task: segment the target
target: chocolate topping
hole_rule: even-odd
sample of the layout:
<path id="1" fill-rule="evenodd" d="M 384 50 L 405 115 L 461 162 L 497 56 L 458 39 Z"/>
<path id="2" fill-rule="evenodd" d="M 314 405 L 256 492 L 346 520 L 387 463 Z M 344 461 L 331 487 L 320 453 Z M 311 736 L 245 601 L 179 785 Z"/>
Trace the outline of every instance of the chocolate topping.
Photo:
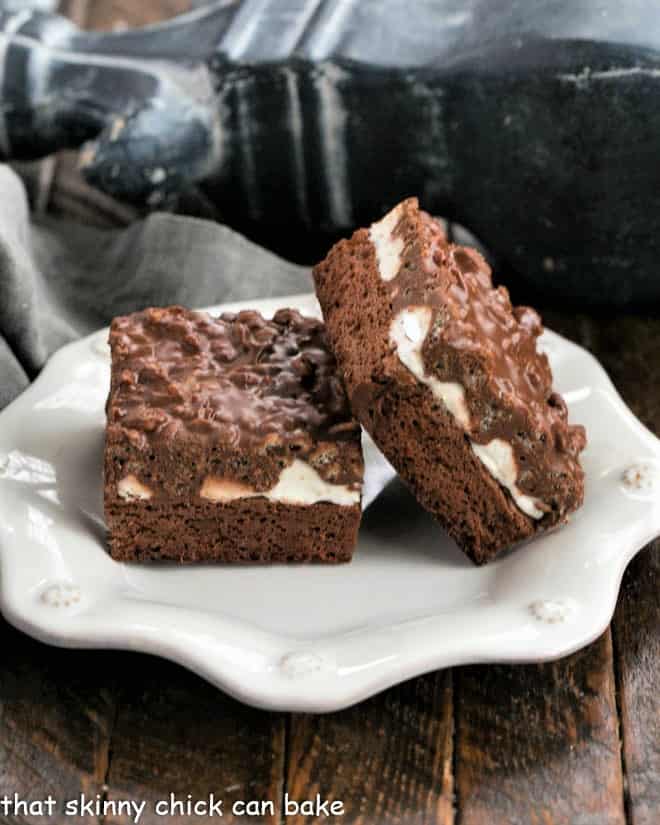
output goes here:
<path id="1" fill-rule="evenodd" d="M 512 307 L 505 289 L 493 289 L 489 268 L 478 253 L 447 242 L 440 224 L 419 210 L 416 198 L 395 206 L 382 220 L 337 243 L 312 272 L 327 331 L 356 416 L 419 500 L 476 563 L 488 562 L 502 550 L 560 523 L 583 503 L 584 475 L 578 460 L 586 439 L 582 428 L 569 426 L 564 400 L 552 391 L 549 361 L 535 349 L 542 322 L 532 309 Z"/>
<path id="2" fill-rule="evenodd" d="M 199 442 L 224 450 L 239 450 L 249 453 L 286 454 L 284 466 L 295 458 L 309 459 L 321 475 L 328 478 L 323 451 L 328 442 L 351 441 L 358 446 L 349 452 L 356 460 L 344 460 L 340 469 L 334 467 L 331 482 L 344 484 L 360 482 L 362 469 L 359 453 L 359 427 L 350 414 L 343 386 L 336 374 L 335 360 L 326 345 L 323 323 L 288 309 L 278 311 L 271 322 L 256 312 L 225 313 L 218 318 L 179 307 L 151 309 L 113 320 L 110 333 L 114 370 L 108 410 L 108 429 L 114 440 L 122 437 L 139 451 L 157 450 L 178 439 Z M 275 480 L 270 469 L 258 487 L 269 487 Z"/>
<path id="3" fill-rule="evenodd" d="M 565 510 L 556 497 L 558 479 L 564 476 L 583 476 L 578 457 L 586 442 L 584 427 L 568 425 L 566 404 L 552 388 L 552 372 L 546 355 L 537 350 L 537 339 L 543 329 L 539 315 L 529 307 L 513 307 L 506 287 L 493 288 L 490 268 L 479 253 L 447 242 L 437 221 L 418 209 L 417 199 L 412 198 L 401 205 L 401 217 L 393 233 L 394 238 L 403 237 L 404 246 L 399 274 L 389 282 L 393 316 L 408 307 L 425 306 L 433 309 L 432 323 L 422 351 L 426 371 L 442 380 L 461 383 L 470 417 L 469 438 L 478 444 L 486 444 L 495 439 L 502 439 L 512 446 L 518 470 L 518 486 L 526 493 L 539 499 L 547 509 Z"/>

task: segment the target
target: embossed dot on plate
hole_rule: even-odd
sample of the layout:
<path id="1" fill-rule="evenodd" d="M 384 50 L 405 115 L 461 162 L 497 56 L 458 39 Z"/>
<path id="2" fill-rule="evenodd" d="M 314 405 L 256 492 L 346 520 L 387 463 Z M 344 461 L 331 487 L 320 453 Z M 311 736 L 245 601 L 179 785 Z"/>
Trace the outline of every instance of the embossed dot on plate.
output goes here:
<path id="1" fill-rule="evenodd" d="M 298 570 L 287 566 L 239 568 L 156 565 L 121 566 L 108 560 L 103 530 L 98 529 L 102 488 L 102 437 L 109 361 L 102 331 L 73 344 L 48 363 L 32 387 L 0 412 L 0 463 L 6 467 L 0 482 L 0 558 L 2 562 L 1 608 L 6 617 L 35 636 L 60 644 L 104 648 L 109 643 L 170 658 L 205 675 L 212 683 L 262 707 L 283 711 L 326 712 L 346 707 L 395 683 L 431 669 L 466 662 L 540 661 L 567 654 L 601 633 L 607 625 L 625 565 L 660 529 L 660 493 L 649 486 L 648 470 L 625 472 L 637 465 L 660 465 L 660 442 L 643 429 L 617 396 L 594 360 L 580 349 L 548 331 L 558 388 L 575 406 L 570 419 L 588 426 L 589 449 L 585 460 L 586 506 L 562 529 L 534 540 L 490 567 L 473 567 L 397 485 L 390 487 L 365 520 L 354 564 L 330 568 L 311 566 Z M 272 316 L 282 298 L 213 308 L 213 314 L 250 308 Z M 286 304 L 309 314 L 313 298 L 286 298 Z M 491 623 L 494 628 L 474 645 L 473 627 Z M 375 469 L 367 450 L 368 473 Z M 397 513 L 405 524 L 391 523 Z M 383 489 L 380 479 L 372 495 Z"/>
<path id="2" fill-rule="evenodd" d="M 545 599 L 532 602 L 529 606 L 529 610 L 534 617 L 538 620 L 550 624 L 554 624 L 563 623 L 569 620 L 574 612 L 574 607 L 569 603 L 563 600 L 556 600 Z"/>
<path id="3" fill-rule="evenodd" d="M 283 656 L 279 663 L 280 670 L 289 678 L 296 679 L 304 677 L 323 670 L 325 666 L 323 659 L 318 655 L 312 652 L 302 651 L 289 653 Z"/>
<path id="4" fill-rule="evenodd" d="M 623 492 L 632 497 L 637 498 L 655 498 L 660 492 L 660 467 L 654 461 L 641 461 L 627 467 L 623 472 L 621 478 L 621 485 Z"/>
<path id="5" fill-rule="evenodd" d="M 40 595 L 40 601 L 47 606 L 55 608 L 70 608 L 80 603 L 81 597 L 80 589 L 77 585 L 67 582 L 57 582 L 46 586 L 42 591 Z"/>

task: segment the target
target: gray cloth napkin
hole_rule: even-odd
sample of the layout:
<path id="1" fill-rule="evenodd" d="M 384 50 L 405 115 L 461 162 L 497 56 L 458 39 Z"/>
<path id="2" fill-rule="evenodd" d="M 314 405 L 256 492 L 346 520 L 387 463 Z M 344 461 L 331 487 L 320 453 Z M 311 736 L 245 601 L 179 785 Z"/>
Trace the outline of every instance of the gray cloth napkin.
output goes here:
<path id="1" fill-rule="evenodd" d="M 0 164 L 0 410 L 33 380 L 49 356 L 61 346 L 110 322 L 111 317 L 154 305 L 180 304 L 191 307 L 245 299 L 275 296 L 309 291 L 312 287 L 309 269 L 282 260 L 224 226 L 198 219 L 157 212 L 123 230 L 103 230 L 53 218 L 31 221 L 24 185 L 12 170 Z"/>

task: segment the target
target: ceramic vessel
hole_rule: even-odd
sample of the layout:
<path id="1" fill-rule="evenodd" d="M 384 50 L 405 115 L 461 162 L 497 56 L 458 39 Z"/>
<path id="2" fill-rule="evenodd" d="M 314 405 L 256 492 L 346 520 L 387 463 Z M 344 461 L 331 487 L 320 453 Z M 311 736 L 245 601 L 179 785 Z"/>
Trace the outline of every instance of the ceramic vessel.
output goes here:
<path id="1" fill-rule="evenodd" d="M 83 32 L 56 15 L 26 11 L 0 16 L 0 67 L 3 103 L 0 109 L 0 157 L 34 157 L 90 140 L 83 156 L 83 170 L 93 184 L 114 195 L 161 207 L 197 180 L 229 224 L 288 257 L 309 262 L 322 258 L 333 239 L 377 218 L 402 198 L 416 193 L 426 209 L 466 225 L 506 266 L 506 280 L 524 300 L 572 301 L 581 305 L 647 305 L 660 299 L 657 265 L 660 230 L 660 166 L 657 162 L 657 136 L 660 131 L 660 4 L 655 0 L 433 0 L 411 4 L 408 0 L 220 0 L 161 25 L 114 33 Z"/>

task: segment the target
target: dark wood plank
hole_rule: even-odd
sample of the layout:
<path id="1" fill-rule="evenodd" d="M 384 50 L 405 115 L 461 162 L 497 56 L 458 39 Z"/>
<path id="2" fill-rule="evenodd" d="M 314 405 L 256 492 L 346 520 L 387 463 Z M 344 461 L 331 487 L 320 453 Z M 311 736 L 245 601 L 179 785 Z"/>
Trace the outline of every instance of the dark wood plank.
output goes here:
<path id="1" fill-rule="evenodd" d="M 632 562 L 623 580 L 622 591 L 614 621 L 615 644 L 624 756 L 624 765 L 627 782 L 627 808 L 631 825 L 656 825 L 660 819 L 660 696 L 657 677 L 660 672 L 660 604 L 658 600 L 658 585 L 660 581 L 660 541 L 656 541 Z"/>
<path id="2" fill-rule="evenodd" d="M 460 825 L 623 825 L 625 818 L 610 631 L 588 648 L 558 662 L 541 665 L 470 667 L 455 671 L 456 735 L 456 791 Z"/>
<path id="3" fill-rule="evenodd" d="M 0 644 L 3 654 L 0 670 L 0 799 L 6 794 L 11 798 L 16 794 L 23 799 L 35 801 L 45 799 L 50 792 L 60 804 L 53 816 L 48 819 L 35 815 L 0 814 L 0 821 L 8 823 L 47 823 L 61 825 L 71 821 L 62 810 L 63 801 L 85 795 L 101 794 L 108 763 L 109 739 L 115 712 L 115 694 L 111 676 L 113 665 L 112 654 L 67 651 L 44 646 L 24 636 L 0 619 Z M 98 822 L 95 816 L 84 816 L 76 820 L 84 825 Z"/>
<path id="4" fill-rule="evenodd" d="M 452 729 L 452 692 L 451 671 L 444 671 L 412 680 L 345 711 L 326 716 L 294 715 L 291 722 L 287 779 L 287 792 L 292 800 L 313 799 L 318 792 L 324 798 L 343 801 L 346 814 L 335 820 L 347 825 L 395 825 L 449 825 L 453 824 Z M 288 825 L 300 825 L 321 821 L 311 816 L 298 815 L 287 818 Z"/>
<path id="5" fill-rule="evenodd" d="M 630 314 L 611 315 L 597 318 L 584 315 L 571 315 L 554 311 L 543 313 L 547 326 L 565 335 L 590 350 L 602 363 L 616 387 L 631 408 L 649 428 L 660 434 L 660 343 L 660 317 L 643 316 Z"/>
<path id="6" fill-rule="evenodd" d="M 658 598 L 660 579 L 660 542 L 656 542 L 633 561 L 625 575 L 613 625 L 627 795 L 627 811 L 632 825 L 655 825 L 660 819 L 660 694 L 657 683 L 660 666 L 660 604 Z M 602 362 L 627 403 L 650 429 L 660 435 L 660 318 L 628 316 L 601 318 L 597 324 L 581 321 L 582 330 L 589 330 L 588 342 L 593 352 Z"/>
<path id="7" fill-rule="evenodd" d="M 615 620 L 617 661 L 613 659 L 611 642 L 608 633 L 595 646 L 553 666 L 544 666 L 539 675 L 532 669 L 470 669 L 457 675 L 457 784 L 461 823 L 481 822 L 600 823 L 623 822 L 622 773 L 618 761 L 614 672 L 618 672 L 628 815 L 633 825 L 646 825 L 657 820 L 659 807 L 657 785 L 660 763 L 657 674 L 660 669 L 657 554 L 645 549 L 627 573 Z M 546 325 L 586 346 L 598 357 L 633 410 L 657 433 L 660 425 L 660 320 L 629 315 L 594 318 L 562 312 L 545 312 Z M 498 682 L 504 678 L 508 687 L 503 694 Z M 489 710 L 486 702 L 491 694 L 495 706 Z M 562 749 L 560 738 L 567 735 L 567 745 Z"/>
<path id="8" fill-rule="evenodd" d="M 243 707 L 193 675 L 170 663 L 136 656 L 122 655 L 118 670 L 122 674 L 116 718 L 110 749 L 111 756 L 105 774 L 104 800 L 113 803 L 132 800 L 147 803 L 141 823 L 208 822 L 207 817 L 178 815 L 165 818 L 156 816 L 155 803 L 173 793 L 185 803 L 190 793 L 192 800 L 205 800 L 212 793 L 224 799 L 224 822 L 235 821 L 227 813 L 236 799 L 272 800 L 275 804 L 274 816 L 240 818 L 240 822 L 279 823 L 282 793 L 285 717 L 270 715 Z M 61 152 L 58 161 L 50 197 L 50 212 L 100 226 L 124 226 L 140 214 L 134 207 L 120 203 L 86 185 L 78 170 L 77 152 Z M 70 5 L 77 24 L 96 29 L 143 25 L 186 10 L 190 4 L 184 0 L 168 2 L 123 3 L 78 0 Z M 110 813 L 103 818 L 104 825 L 127 822 L 126 817 Z"/>
<path id="9" fill-rule="evenodd" d="M 156 816 L 157 801 L 168 799 L 171 792 L 184 803 L 190 794 L 193 801 L 208 800 L 210 794 L 225 800 L 222 821 L 274 825 L 280 822 L 284 757 L 285 716 L 281 714 L 269 714 L 239 704 L 196 676 L 169 662 L 142 656 L 126 654 L 123 659 L 118 712 L 110 747 L 111 756 L 107 781 L 107 800 L 132 800 L 148 802 L 140 825 L 209 823 L 210 819 L 200 814 L 189 816 L 178 810 L 171 817 Z M 273 801 L 274 815 L 233 817 L 230 810 L 237 799 Z M 126 819 L 108 815 L 104 825 L 123 825 Z"/>

